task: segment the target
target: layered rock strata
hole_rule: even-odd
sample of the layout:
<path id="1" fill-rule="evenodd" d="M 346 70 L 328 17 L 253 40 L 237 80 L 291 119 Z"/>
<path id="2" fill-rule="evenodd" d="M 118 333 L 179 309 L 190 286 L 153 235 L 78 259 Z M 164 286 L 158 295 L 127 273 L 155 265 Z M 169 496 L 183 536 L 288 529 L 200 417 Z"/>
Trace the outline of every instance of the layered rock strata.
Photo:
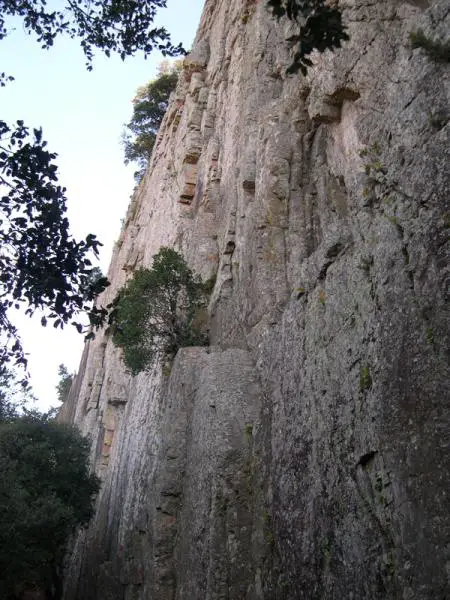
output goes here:
<path id="1" fill-rule="evenodd" d="M 450 21 L 446 0 L 340 0 L 351 40 L 338 51 L 317 56 L 308 76 L 285 76 L 291 59 L 285 39 L 293 32 L 289 22 L 272 20 L 263 1 L 250 0 L 207 0 L 196 40 L 164 120 L 147 174 L 133 197 L 108 272 L 112 283 L 101 302 L 109 302 L 137 266 L 148 266 L 161 245 L 175 247 L 201 277 L 215 282 L 208 309 L 211 347 L 180 350 L 170 372 L 157 362 L 150 372 L 131 378 L 106 331 L 87 345 L 76 384 L 61 414 L 93 437 L 93 464 L 103 481 L 94 521 L 75 541 L 66 576 L 65 600 L 285 600 L 363 599 L 444 600 L 449 594 L 445 544 L 448 539 L 448 422 L 445 411 L 448 394 L 448 313 L 445 306 L 449 216 L 448 197 L 449 63 L 435 61 L 420 48 L 412 50 L 409 34 L 421 28 L 430 39 L 446 42 Z"/>

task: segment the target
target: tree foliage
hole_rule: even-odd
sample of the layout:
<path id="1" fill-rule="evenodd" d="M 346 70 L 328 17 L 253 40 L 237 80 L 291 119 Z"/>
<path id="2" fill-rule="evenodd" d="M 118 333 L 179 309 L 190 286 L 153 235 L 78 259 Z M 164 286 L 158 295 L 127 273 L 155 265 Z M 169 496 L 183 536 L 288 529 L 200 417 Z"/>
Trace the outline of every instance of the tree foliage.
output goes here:
<path id="1" fill-rule="evenodd" d="M 136 162 L 139 168 L 134 175 L 137 180 L 141 179 L 149 161 L 160 125 L 167 109 L 170 95 L 176 86 L 180 69 L 179 63 L 172 66 L 161 67 L 157 77 L 138 89 L 133 102 L 133 114 L 131 120 L 126 124 L 122 139 L 124 149 L 125 163 Z"/>
<path id="2" fill-rule="evenodd" d="M 58 383 L 56 387 L 58 401 L 62 403 L 66 401 L 70 391 L 74 377 L 74 374 L 69 372 L 67 368 L 64 364 L 60 364 L 58 368 L 58 373 L 59 379 Z"/>
<path id="3" fill-rule="evenodd" d="M 189 269 L 182 256 L 171 248 L 162 248 L 154 257 L 151 269 L 140 269 L 135 272 L 133 277 L 117 295 L 111 315 L 111 321 L 113 329 L 113 342 L 123 350 L 123 359 L 130 372 L 135 375 L 149 367 L 156 353 L 161 352 L 173 356 L 180 347 L 195 345 L 205 345 L 208 337 L 194 324 L 199 312 L 206 302 L 205 284 Z"/>
<path id="4" fill-rule="evenodd" d="M 328 49 L 333 50 L 340 47 L 349 37 L 342 22 L 342 12 L 337 8 L 332 6 L 324 0 L 268 0 L 268 5 L 274 15 L 278 20 L 285 15 L 299 26 L 299 32 L 286 40 L 294 47 L 293 64 L 288 68 L 287 72 L 292 74 L 301 71 L 304 76 L 308 69 L 313 64 L 309 56 L 315 49 L 321 53 Z"/>
<path id="5" fill-rule="evenodd" d="M 4 364 L 0 364 L 0 424 L 13 421 L 19 417 L 19 411 L 23 411 L 28 410 L 31 403 L 35 401 L 35 398 L 30 387 L 27 382 L 23 382 L 18 379 L 16 374 Z"/>
<path id="6" fill-rule="evenodd" d="M 0 358 L 7 362 L 13 360 L 18 364 L 26 365 L 26 360 L 17 331 L 9 317 L 9 309 L 24 307 L 26 314 L 31 315 L 38 309 L 41 313 L 41 321 L 44 326 L 49 320 L 58 328 L 71 321 L 81 332 L 81 326 L 75 318 L 82 312 L 92 313 L 93 321 L 98 317 L 99 310 L 92 306 L 92 299 L 108 285 L 107 278 L 97 278 L 87 294 L 86 281 L 93 281 L 92 277 L 95 272 L 90 259 L 98 254 L 99 243 L 94 235 L 88 235 L 85 240 L 77 241 L 70 235 L 66 209 L 65 189 L 58 185 L 57 179 L 56 154 L 48 151 L 40 129 L 31 131 L 19 120 L 13 129 L 0 120 L 0 183 L 3 194 L 0 200 L 0 325 L 8 349 Z"/>
<path id="7" fill-rule="evenodd" d="M 60 598 L 60 576 L 64 554 L 69 536 L 80 525 L 86 524 L 93 512 L 93 498 L 99 487 L 99 480 L 88 472 L 89 443 L 74 428 L 56 423 L 43 416 L 24 416 L 10 423 L 0 424 L 0 597 L 6 600 L 14 597 L 20 590 L 36 588 L 51 591 L 50 597 Z"/>
<path id="8" fill-rule="evenodd" d="M 163 28 L 154 27 L 154 20 L 158 9 L 166 6 L 167 0 L 67 0 L 56 10 L 49 6 L 47 0 L 29 0 L 25 1 L 9 0 L 0 0 L 0 40 L 8 34 L 8 17 L 12 16 L 22 18 L 25 30 L 36 37 L 44 50 L 50 48 L 57 37 L 64 34 L 72 38 L 78 38 L 87 60 L 88 69 L 92 68 L 92 60 L 95 47 L 109 56 L 113 53 L 118 53 L 123 60 L 126 56 L 132 56 L 138 51 L 142 51 L 146 57 L 156 48 L 166 55 L 175 56 L 185 53 L 181 45 L 175 46 L 171 43 L 169 33 Z"/>
<path id="9" fill-rule="evenodd" d="M 48 150 L 40 129 L 30 129 L 20 119 L 13 125 L 0 120 L 0 336 L 6 350 L 0 355 L 0 364 L 11 362 L 25 366 L 27 362 L 18 332 L 10 318 L 10 309 L 25 306 L 28 315 L 40 309 L 43 326 L 50 320 L 56 328 L 70 322 L 82 331 L 77 315 L 86 311 L 94 327 L 102 324 L 106 316 L 106 309 L 93 307 L 93 299 L 109 284 L 104 276 L 93 281 L 92 256 L 97 256 L 99 243 L 94 235 L 88 235 L 85 240 L 77 241 L 70 235 L 66 209 L 65 189 L 58 185 L 57 178 L 56 155 Z M 63 35 L 79 39 L 90 70 L 95 47 L 108 55 L 118 53 L 122 59 L 141 50 L 146 57 L 153 49 L 160 49 L 164 55 L 174 56 L 185 53 L 182 47 L 173 45 L 166 30 L 153 26 L 157 9 L 166 6 L 166 0 L 67 0 L 54 9 L 44 0 L 28 0 L 24 3 L 13 0 L 0 0 L 0 40 L 7 36 L 11 27 L 11 18 L 21 19 L 26 32 L 34 36 L 44 49 L 50 48 L 58 36 Z M 0 76 L 0 87 L 13 78 L 2 72 Z"/>
<path id="10" fill-rule="evenodd" d="M 80 290 L 85 302 L 89 302 L 95 300 L 97 296 L 108 284 L 108 280 L 102 272 L 100 268 L 96 266 L 91 269 L 86 273 L 82 273 L 80 277 Z"/>

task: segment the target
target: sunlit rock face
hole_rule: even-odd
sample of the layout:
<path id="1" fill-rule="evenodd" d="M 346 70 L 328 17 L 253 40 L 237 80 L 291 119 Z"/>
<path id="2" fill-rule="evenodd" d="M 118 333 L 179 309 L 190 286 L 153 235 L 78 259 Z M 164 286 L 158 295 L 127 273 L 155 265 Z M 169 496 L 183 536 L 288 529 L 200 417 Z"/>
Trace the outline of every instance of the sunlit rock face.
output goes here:
<path id="1" fill-rule="evenodd" d="M 445 409 L 448 392 L 448 314 L 445 310 L 448 217 L 449 63 L 432 61 L 422 49 L 411 49 L 409 33 L 420 28 L 432 39 L 445 41 L 450 25 L 447 1 L 340 0 L 351 39 L 339 52 L 317 55 L 307 77 L 284 74 L 291 61 L 285 40 L 293 31 L 288 22 L 273 22 L 262 0 L 207 0 L 196 40 L 163 123 L 148 172 L 133 197 L 110 266 L 111 285 L 102 301 L 109 302 L 137 266 L 148 266 L 161 245 L 175 247 L 204 279 L 216 278 L 209 306 L 211 347 L 181 349 L 169 373 L 160 363 L 135 378 L 127 374 L 107 332 L 99 335 L 86 347 L 77 381 L 61 414 L 93 437 L 92 462 L 103 483 L 92 525 L 76 538 L 67 569 L 65 600 L 343 600 L 444 600 L 447 596 L 445 542 L 448 538 L 448 426 Z"/>

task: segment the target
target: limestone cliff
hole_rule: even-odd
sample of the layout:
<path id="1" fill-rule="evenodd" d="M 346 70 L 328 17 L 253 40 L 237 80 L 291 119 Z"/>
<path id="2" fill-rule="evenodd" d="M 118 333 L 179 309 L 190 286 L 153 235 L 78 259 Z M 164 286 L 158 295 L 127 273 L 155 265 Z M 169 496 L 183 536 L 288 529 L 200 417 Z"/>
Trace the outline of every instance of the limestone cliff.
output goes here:
<path id="1" fill-rule="evenodd" d="M 307 77 L 285 75 L 290 58 L 285 39 L 292 33 L 289 22 L 272 20 L 262 0 L 207 0 L 195 44 L 164 120 L 148 172 L 132 200 L 112 260 L 104 302 L 110 301 L 136 266 L 148 266 L 161 245 L 175 247 L 204 279 L 217 277 L 209 306 L 211 347 L 179 350 L 170 375 L 156 363 L 150 373 L 128 376 L 108 334 L 102 332 L 86 347 L 76 384 L 61 414 L 93 437 L 93 464 L 104 481 L 91 527 L 77 537 L 66 577 L 66 600 L 182 600 L 362 599 L 443 600 L 448 597 L 445 544 L 448 539 L 448 421 L 444 420 L 448 386 L 448 314 L 445 309 L 448 208 L 449 63 L 433 61 L 423 50 L 410 48 L 409 33 L 420 28 L 435 41 L 447 39 L 450 13 L 447 0 L 340 0 L 351 38 L 340 51 L 318 55 Z"/>

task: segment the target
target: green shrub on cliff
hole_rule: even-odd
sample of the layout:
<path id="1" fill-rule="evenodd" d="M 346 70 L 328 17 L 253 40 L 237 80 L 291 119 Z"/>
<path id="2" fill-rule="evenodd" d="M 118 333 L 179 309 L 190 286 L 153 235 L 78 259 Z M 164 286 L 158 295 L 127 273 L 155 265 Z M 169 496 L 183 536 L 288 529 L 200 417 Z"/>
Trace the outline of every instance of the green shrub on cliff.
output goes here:
<path id="1" fill-rule="evenodd" d="M 93 509 L 93 496 L 99 489 L 98 479 L 88 471 L 89 443 L 74 428 L 56 423 L 46 416 L 29 413 L 9 423 L 0 423 L 0 597 L 5 600 L 18 597 L 25 591 L 37 589 L 47 592 L 47 597 L 61 598 L 61 574 L 64 555 L 69 537 L 76 528 L 89 520 Z"/>
<path id="2" fill-rule="evenodd" d="M 205 309 L 207 293 L 201 279 L 191 271 L 181 255 L 172 249 L 163 247 L 153 258 L 152 269 L 140 269 L 135 272 L 133 277 L 117 295 L 110 318 L 113 331 L 113 343 L 123 349 L 123 361 L 133 376 L 147 369 L 158 352 L 173 356 L 181 346 L 207 345 L 207 337 L 201 326 L 201 314 Z"/>
<path id="3" fill-rule="evenodd" d="M 70 373 L 67 368 L 64 364 L 60 364 L 58 368 L 58 373 L 59 379 L 58 383 L 56 387 L 58 401 L 63 403 L 67 400 L 72 384 L 74 377 L 74 373 Z"/>

